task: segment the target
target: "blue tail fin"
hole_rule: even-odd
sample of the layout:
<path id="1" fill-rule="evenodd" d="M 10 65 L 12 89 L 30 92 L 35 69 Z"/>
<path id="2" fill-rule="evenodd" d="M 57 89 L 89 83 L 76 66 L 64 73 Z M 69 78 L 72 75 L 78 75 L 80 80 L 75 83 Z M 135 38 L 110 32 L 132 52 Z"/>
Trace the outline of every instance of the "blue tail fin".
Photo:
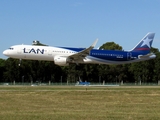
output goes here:
<path id="1" fill-rule="evenodd" d="M 135 51 L 144 52 L 142 53 L 146 54 L 150 53 L 150 49 L 152 45 L 153 40 L 155 35 L 155 33 L 148 33 L 138 44 L 130 51 Z"/>

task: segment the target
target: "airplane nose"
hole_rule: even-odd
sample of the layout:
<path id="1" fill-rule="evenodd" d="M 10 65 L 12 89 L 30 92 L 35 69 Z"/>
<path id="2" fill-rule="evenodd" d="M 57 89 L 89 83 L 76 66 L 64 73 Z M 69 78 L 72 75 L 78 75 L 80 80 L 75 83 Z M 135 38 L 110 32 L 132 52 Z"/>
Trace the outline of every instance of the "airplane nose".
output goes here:
<path id="1" fill-rule="evenodd" d="M 6 49 L 4 52 L 3 50 L 3 55 L 7 56 L 8 52 Z"/>

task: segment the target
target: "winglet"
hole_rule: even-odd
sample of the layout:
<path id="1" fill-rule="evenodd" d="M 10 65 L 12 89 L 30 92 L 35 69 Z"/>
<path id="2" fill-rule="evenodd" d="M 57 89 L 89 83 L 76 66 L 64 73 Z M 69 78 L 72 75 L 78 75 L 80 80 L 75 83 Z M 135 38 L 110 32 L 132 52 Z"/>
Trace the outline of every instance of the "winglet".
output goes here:
<path id="1" fill-rule="evenodd" d="M 98 37 L 91 46 L 93 48 L 94 48 L 98 41 Z"/>

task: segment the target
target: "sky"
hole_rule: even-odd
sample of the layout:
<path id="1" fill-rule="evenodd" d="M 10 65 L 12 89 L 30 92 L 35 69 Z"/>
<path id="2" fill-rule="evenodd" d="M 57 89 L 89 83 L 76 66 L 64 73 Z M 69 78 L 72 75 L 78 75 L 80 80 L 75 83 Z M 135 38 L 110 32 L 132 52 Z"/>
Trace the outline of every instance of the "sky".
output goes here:
<path id="1" fill-rule="evenodd" d="M 52 46 L 79 47 L 88 47 L 98 38 L 98 42 L 95 48 L 98 48 L 102 45 L 107 42 L 114 42 L 122 46 L 124 50 L 129 50 L 133 48 L 148 32 L 155 32 L 155 38 L 153 42 L 152 47 L 160 49 L 160 0 L 0 0 L 0 59 L 8 59 L 1 53 L 6 49 L 13 45 L 24 44 L 29 44 L 31 45 L 34 40 L 38 40 L 42 43 Z"/>

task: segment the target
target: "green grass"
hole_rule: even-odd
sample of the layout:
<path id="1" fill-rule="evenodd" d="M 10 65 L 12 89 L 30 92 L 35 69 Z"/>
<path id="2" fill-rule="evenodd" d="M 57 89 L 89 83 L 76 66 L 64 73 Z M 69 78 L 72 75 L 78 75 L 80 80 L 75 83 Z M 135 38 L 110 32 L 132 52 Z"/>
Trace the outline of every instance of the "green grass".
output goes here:
<path id="1" fill-rule="evenodd" d="M 44 86 L 38 87 L 39 86 L 31 87 L 26 86 L 22 87 L 4 87 L 0 86 L 0 120 L 160 120 L 160 91 L 159 87 L 101 87 L 103 88 L 97 87 L 42 87 Z"/>

